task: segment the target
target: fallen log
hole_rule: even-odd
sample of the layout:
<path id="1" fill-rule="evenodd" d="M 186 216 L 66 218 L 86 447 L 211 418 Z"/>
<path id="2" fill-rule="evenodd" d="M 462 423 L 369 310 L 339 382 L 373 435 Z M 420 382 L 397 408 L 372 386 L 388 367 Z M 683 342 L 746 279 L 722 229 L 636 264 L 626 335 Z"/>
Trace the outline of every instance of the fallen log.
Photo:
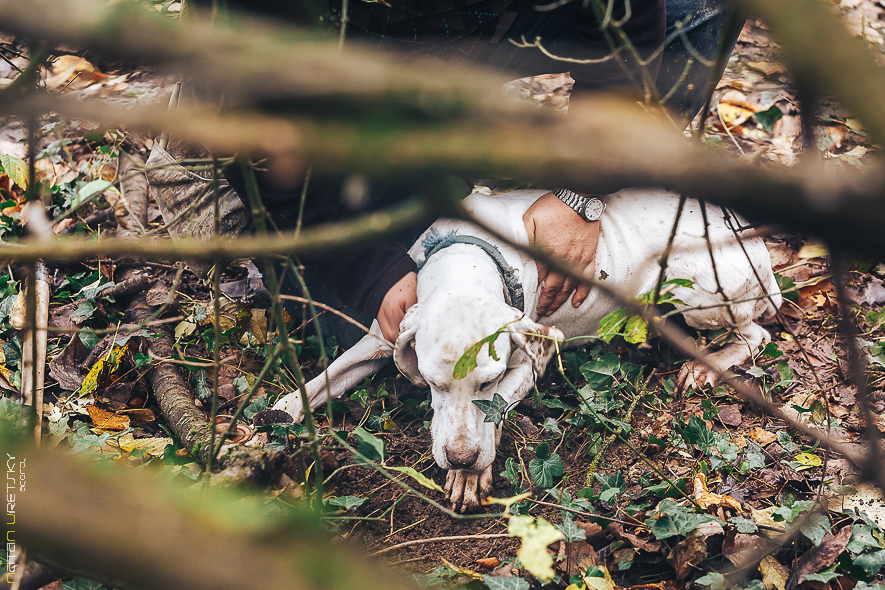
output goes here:
<path id="1" fill-rule="evenodd" d="M 173 339 L 159 327 L 152 330 L 160 337 L 151 339 L 150 348 L 153 358 L 161 359 L 147 371 L 146 376 L 161 413 L 170 429 L 194 458 L 204 465 L 208 463 L 212 452 L 210 423 L 194 402 L 194 398 L 187 382 L 176 365 L 162 360 L 173 358 Z M 289 456 L 280 451 L 267 451 L 234 443 L 223 445 L 215 467 L 221 471 L 213 475 L 213 480 L 226 484 L 242 484 L 267 485 L 275 481 L 293 465 Z M 143 294 L 136 297 L 127 309 L 126 320 L 133 322 L 143 321 L 156 309 L 147 304 Z M 216 435 L 216 444 L 221 438 Z"/>

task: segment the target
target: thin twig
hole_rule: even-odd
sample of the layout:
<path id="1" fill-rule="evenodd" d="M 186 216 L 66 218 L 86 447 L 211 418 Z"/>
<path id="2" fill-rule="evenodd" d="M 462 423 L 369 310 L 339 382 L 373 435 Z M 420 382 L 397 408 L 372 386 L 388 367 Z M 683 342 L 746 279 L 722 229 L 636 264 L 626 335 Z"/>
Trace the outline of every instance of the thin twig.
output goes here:
<path id="1" fill-rule="evenodd" d="M 470 540 L 490 539 L 507 538 L 512 536 L 506 533 L 498 533 L 496 534 L 457 535 L 456 536 L 438 537 L 414 540 L 403 542 L 369 554 L 367 557 L 374 557 L 399 549 L 412 546 L 443 542 Z"/>

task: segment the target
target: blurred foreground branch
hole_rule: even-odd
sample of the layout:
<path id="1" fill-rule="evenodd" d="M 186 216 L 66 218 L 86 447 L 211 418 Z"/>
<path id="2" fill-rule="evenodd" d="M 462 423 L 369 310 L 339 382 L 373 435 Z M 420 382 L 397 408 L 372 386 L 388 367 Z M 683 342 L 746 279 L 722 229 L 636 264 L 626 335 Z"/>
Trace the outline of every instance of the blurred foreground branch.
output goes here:
<path id="1" fill-rule="evenodd" d="M 1 439 L 8 453 L 26 462 L 27 491 L 17 494 L 15 540 L 27 546 L 28 555 L 59 570 L 96 579 L 116 588 L 211 590 L 250 588 L 310 590 L 345 588 L 404 590 L 409 587 L 395 576 L 341 548 L 322 541 L 327 536 L 314 516 L 301 511 L 265 512 L 262 501 L 251 502 L 211 488 L 201 493 L 195 486 L 185 490 L 155 474 L 117 467 L 112 463 L 87 465 L 60 452 L 42 451 L 12 443 L 8 428 Z M 137 531 L 137 542 L 133 542 L 133 531 Z"/>
<path id="2" fill-rule="evenodd" d="M 837 173 L 817 167 L 761 168 L 694 146 L 679 133 L 631 102 L 597 96 L 567 119 L 503 99 L 498 91 L 502 77 L 482 68 L 440 71 L 413 64 L 353 44 L 353 51 L 338 54 L 332 41 L 312 33 L 241 21 L 235 26 L 215 27 L 196 19 L 181 24 L 152 18 L 135 4 L 80 0 L 34 0 L 26 5 L 12 0 L 0 0 L 4 29 L 31 37 L 93 49 L 120 58 L 141 59 L 172 68 L 209 88 L 226 91 L 235 106 L 216 116 L 214 107 L 203 105 L 169 114 L 165 109 L 123 109 L 46 94 L 0 93 L 0 114 L 38 115 L 50 112 L 158 132 L 173 128 L 176 136 L 225 156 L 241 150 L 266 159 L 265 165 L 284 183 L 300 177 L 309 164 L 318 173 L 367 173 L 375 176 L 421 174 L 435 169 L 475 176 L 517 177 L 546 186 L 566 185 L 604 194 L 628 186 L 660 186 L 734 208 L 755 221 L 775 222 L 818 235 L 852 250 L 873 254 L 885 250 L 885 201 L 885 169 L 871 166 L 868 172 Z M 790 64 L 810 84 L 825 84 L 856 114 L 877 139 L 885 136 L 885 110 L 877 105 L 885 99 L 885 73 L 819 0 L 767 3 L 746 0 L 771 21 L 776 33 L 783 33 L 785 46 L 802 43 L 800 50 L 784 50 Z M 823 58 L 835 49 L 840 49 L 832 61 Z"/>

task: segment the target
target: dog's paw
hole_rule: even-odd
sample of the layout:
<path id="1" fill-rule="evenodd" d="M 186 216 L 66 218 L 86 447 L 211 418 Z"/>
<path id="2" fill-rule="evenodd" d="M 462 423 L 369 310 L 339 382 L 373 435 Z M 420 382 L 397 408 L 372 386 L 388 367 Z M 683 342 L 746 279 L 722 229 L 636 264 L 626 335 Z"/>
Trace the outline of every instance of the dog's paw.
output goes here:
<path id="1" fill-rule="evenodd" d="M 272 408 L 274 410 L 279 410 L 287 413 L 292 418 L 295 423 L 299 423 L 304 419 L 303 410 L 303 406 L 300 393 L 296 391 L 286 395 L 277 401 Z"/>
<path id="2" fill-rule="evenodd" d="M 492 477 L 492 470 L 491 465 L 481 472 L 462 470 L 450 470 L 447 475 L 446 483 L 444 489 L 446 500 L 450 502 L 453 510 L 461 513 L 479 507 L 483 499 L 488 496 L 491 491 Z"/>
<path id="3" fill-rule="evenodd" d="M 719 382 L 719 377 L 715 371 L 711 370 L 695 361 L 685 362 L 680 371 L 677 378 L 676 389 L 677 393 L 684 393 L 693 387 L 699 389 L 705 386 L 714 386 Z"/>

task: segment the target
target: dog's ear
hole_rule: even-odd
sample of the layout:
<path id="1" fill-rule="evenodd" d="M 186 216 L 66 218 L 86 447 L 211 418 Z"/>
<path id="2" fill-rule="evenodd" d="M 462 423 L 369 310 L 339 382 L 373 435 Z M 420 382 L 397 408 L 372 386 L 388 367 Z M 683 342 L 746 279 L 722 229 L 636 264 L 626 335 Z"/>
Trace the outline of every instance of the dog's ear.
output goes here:
<path id="1" fill-rule="evenodd" d="M 400 333 L 396 341 L 394 349 L 394 361 L 399 371 L 415 385 L 421 387 L 428 386 L 418 369 L 418 361 L 414 346 L 419 317 L 419 306 L 415 303 L 406 313 L 400 325 Z"/>
<path id="2" fill-rule="evenodd" d="M 545 326 L 534 321 L 523 315 L 519 320 L 508 327 L 514 345 L 524 350 L 532 361 L 534 372 L 539 377 L 543 376 L 546 367 L 556 350 L 556 341 L 561 342 L 564 338 L 563 333 L 556 328 Z"/>

